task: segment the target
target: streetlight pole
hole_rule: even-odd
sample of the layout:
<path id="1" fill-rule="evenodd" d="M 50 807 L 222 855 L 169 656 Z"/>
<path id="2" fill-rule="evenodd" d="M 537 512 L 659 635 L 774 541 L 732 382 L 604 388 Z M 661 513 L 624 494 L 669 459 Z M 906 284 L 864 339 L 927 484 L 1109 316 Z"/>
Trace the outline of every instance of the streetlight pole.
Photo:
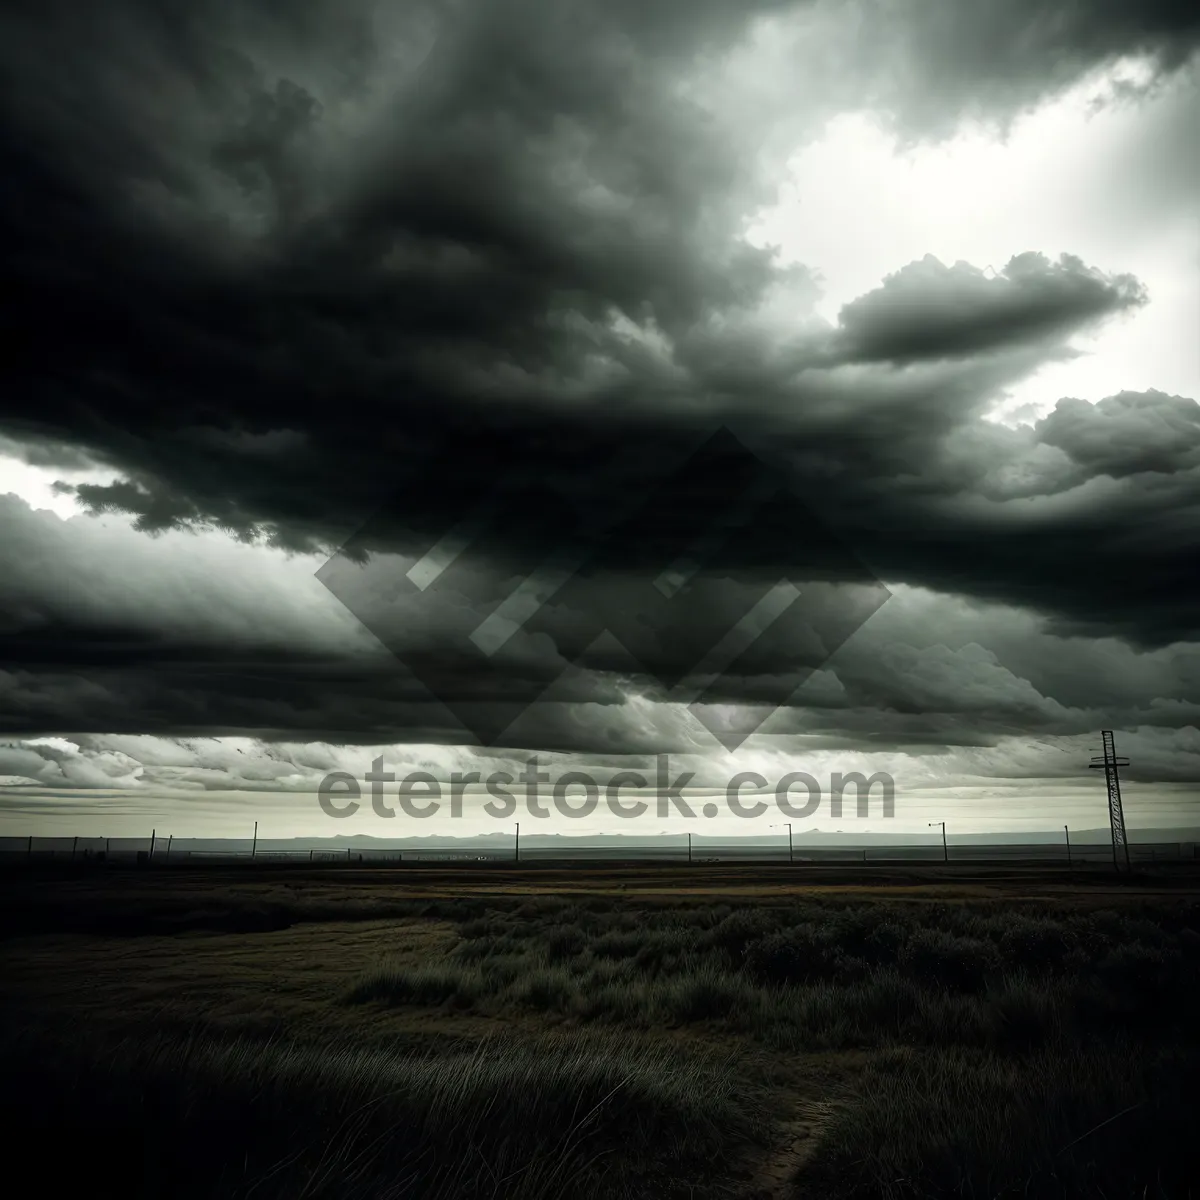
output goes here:
<path id="1" fill-rule="evenodd" d="M 945 821 L 939 822 L 930 822 L 928 826 L 932 827 L 940 825 L 941 829 L 943 845 L 943 861 L 948 863 L 948 852 L 946 838 L 946 830 Z"/>

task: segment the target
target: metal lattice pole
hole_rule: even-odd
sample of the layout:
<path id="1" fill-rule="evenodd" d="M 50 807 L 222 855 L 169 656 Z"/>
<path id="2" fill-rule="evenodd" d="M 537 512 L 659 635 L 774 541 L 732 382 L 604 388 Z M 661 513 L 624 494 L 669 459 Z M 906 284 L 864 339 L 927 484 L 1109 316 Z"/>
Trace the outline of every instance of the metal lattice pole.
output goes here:
<path id="1" fill-rule="evenodd" d="M 1124 821 L 1120 788 L 1119 767 L 1129 765 L 1128 758 L 1116 756 L 1113 731 L 1105 729 L 1102 733 L 1103 755 L 1093 759 L 1089 766 L 1093 769 L 1103 769 L 1105 773 L 1112 840 L 1114 869 L 1120 870 L 1119 858 L 1123 857 L 1126 870 L 1131 868 L 1129 850 Z"/>

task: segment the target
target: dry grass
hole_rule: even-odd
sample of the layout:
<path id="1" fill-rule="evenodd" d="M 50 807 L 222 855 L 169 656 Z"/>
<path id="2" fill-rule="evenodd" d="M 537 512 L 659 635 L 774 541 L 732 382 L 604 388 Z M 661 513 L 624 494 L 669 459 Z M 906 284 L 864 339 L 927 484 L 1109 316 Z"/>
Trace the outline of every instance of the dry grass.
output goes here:
<path id="1" fill-rule="evenodd" d="M 23 1142 L 49 1129 L 70 1143 L 75 1165 L 102 1148 L 106 1161 L 140 1162 L 142 1178 L 172 1197 L 248 1196 L 310 1200 L 403 1196 L 419 1200 L 457 1200 L 501 1196 L 517 1200 L 714 1195 L 707 1182 L 731 1158 L 770 1135 L 770 1113 L 762 1096 L 725 1063 L 612 1040 L 569 1044 L 554 1040 L 483 1042 L 470 1049 L 409 1051 L 151 1036 L 98 1047 L 28 1034 L 8 1037 L 2 1112 L 8 1136 Z M 64 1193 L 81 1183 L 58 1170 L 54 1182 Z"/>
<path id="2" fill-rule="evenodd" d="M 333 880 L 244 880 L 230 891 L 130 873 L 108 894 L 86 879 L 16 907 L 0 949 L 0 983 L 9 1027 L 24 1029 L 26 1092 L 43 1098 L 41 1109 L 11 1083 L 4 1093 L 19 1130 L 47 1120 L 87 1122 L 61 1081 L 87 1075 L 93 1104 L 136 1118 L 129 1096 L 149 1078 L 185 1077 L 201 1108 L 163 1102 L 168 1140 L 191 1146 L 198 1113 L 235 1112 L 267 1077 L 283 1079 L 271 1103 L 304 1115 L 292 1142 L 274 1125 L 265 1144 L 293 1163 L 254 1193 L 259 1200 L 303 1168 L 326 1180 L 320 1195 L 524 1195 L 790 1197 L 1038 1196 L 1184 1197 L 1188 1140 L 1178 1131 L 1198 1114 L 1183 1075 L 1198 1063 L 1193 998 L 1200 983 L 1200 905 L 1185 893 L 1085 895 L 1079 903 L 997 897 L 974 901 L 936 891 L 869 900 L 838 895 L 761 896 L 756 900 L 584 893 L 421 898 L 375 879 L 336 892 Z M 406 1080 L 408 1100 L 391 1095 L 391 1143 L 354 1176 L 340 1127 L 372 1073 Z M 561 1139 L 605 1078 L 600 1061 L 642 1085 L 667 1124 L 627 1127 L 605 1116 L 569 1153 Z M 490 1143 L 482 1131 L 509 1096 L 519 1114 L 549 1087 L 566 1107 L 535 1136 L 514 1129 Z M 240 1197 L 276 1160 L 234 1168 L 239 1136 L 206 1127 L 228 1174 L 203 1194 Z M 1060 1159 L 1061 1146 L 1121 1109 L 1132 1138 L 1093 1139 Z M 442 1067 L 461 1084 L 439 1096 L 438 1120 L 424 1125 L 429 1081 Z M 29 1046 L 67 1045 L 71 1053 L 43 1057 L 60 1074 L 30 1063 Z M 702 1076 L 715 1108 L 688 1111 Z M 712 1160 L 688 1138 L 688 1125 L 704 1129 Z M 570 1159 L 569 1175 L 550 1175 L 548 1163 Z M 759 1114 L 747 1126 L 721 1105 Z M 629 1151 L 631 1171 L 615 1170 L 611 1160 Z M 93 933 L 60 932 L 84 919 Z M 86 918 L 69 912 L 88 896 Z"/>

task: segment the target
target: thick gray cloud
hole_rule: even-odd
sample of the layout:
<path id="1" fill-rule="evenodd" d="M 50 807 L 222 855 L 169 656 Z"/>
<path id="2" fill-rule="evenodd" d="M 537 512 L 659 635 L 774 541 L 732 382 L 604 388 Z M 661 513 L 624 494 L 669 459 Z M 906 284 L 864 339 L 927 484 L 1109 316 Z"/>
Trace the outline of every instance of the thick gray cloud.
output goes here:
<path id="1" fill-rule="evenodd" d="M 14 735 L 93 732 L 102 751 L 115 732 L 367 743 L 461 743 L 463 731 L 453 716 L 311 578 L 312 559 L 288 558 L 209 536 L 166 534 L 150 540 L 117 517 L 100 529 L 86 516 L 64 522 L 7 498 L 0 584 L 5 669 L 0 674 L 0 725 Z M 1077 737 L 1101 728 L 1172 728 L 1200 723 L 1200 649 L 1194 644 L 1140 654 L 1120 639 L 1059 638 L 1032 612 L 903 589 L 815 673 L 809 644 L 799 638 L 784 643 L 789 656 L 751 655 L 752 674 L 728 676 L 719 699 L 732 704 L 760 704 L 783 683 L 792 703 L 763 727 L 773 743 L 813 749 L 853 747 L 923 753 L 945 746 L 982 746 L 1006 736 Z M 712 745 L 667 689 L 647 684 L 635 660 L 608 638 L 513 725 L 502 745 L 585 755 L 683 753 Z M 414 610 L 406 653 L 421 649 L 445 662 L 438 692 L 479 686 L 461 664 L 452 622 L 439 626 L 436 612 Z M 563 664 L 554 643 L 533 642 L 524 667 L 549 682 Z M 744 605 L 735 588 L 726 598 L 729 615 Z M 394 628 L 408 623 L 401 609 Z"/>
<path id="2" fill-rule="evenodd" d="M 1053 413 L 1037 423 L 1041 442 L 1064 451 L 1083 472 L 1102 473 L 1117 478 L 1144 474 L 1165 475 L 1186 474 L 1200 468 L 1200 404 L 1190 398 L 1126 392 L 1104 399 L 1094 406 L 1077 400 L 1062 400 Z"/>
<path id="3" fill-rule="evenodd" d="M 965 115 L 1005 123 L 1023 109 L 1072 84 L 1097 67 L 1128 57 L 1146 57 L 1151 65 L 1150 82 L 1187 67 L 1200 43 L 1200 20 L 1187 0 L 1155 0 L 1149 3 L 1107 0 L 1082 3 L 1060 0 L 868 0 L 854 5 L 856 20 L 832 28 L 845 30 L 834 42 L 837 61 L 865 90 L 864 99 L 910 136 L 947 135 Z"/>
<path id="4" fill-rule="evenodd" d="M 1044 256 L 1031 252 L 1014 257 L 996 278 L 989 280 L 985 272 L 961 262 L 949 269 L 930 256 L 890 276 L 879 289 L 843 307 L 839 323 L 847 348 L 847 361 L 871 362 L 881 360 L 899 364 L 943 357 L 967 357 L 1013 344 L 1034 344 L 1074 330 L 1084 323 L 1146 302 L 1145 290 L 1130 276 L 1109 278 L 1065 254 L 1058 264 L 1050 264 Z"/>

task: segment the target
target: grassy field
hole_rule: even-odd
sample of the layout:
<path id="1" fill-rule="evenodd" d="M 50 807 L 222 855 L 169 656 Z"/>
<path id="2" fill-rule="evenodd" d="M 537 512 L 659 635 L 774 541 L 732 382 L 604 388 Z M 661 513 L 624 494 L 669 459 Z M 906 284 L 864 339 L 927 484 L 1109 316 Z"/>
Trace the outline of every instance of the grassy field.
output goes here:
<path id="1" fill-rule="evenodd" d="M 4 1006 L 2 1112 L 13 1146 L 54 1141 L 68 1148 L 44 1178 L 100 1194 L 187 1197 L 507 1197 L 820 1198 L 863 1197 L 1188 1197 L 1194 1194 L 1200 964 L 1200 878 L 1182 870 L 1125 880 L 1048 870 L 818 871 L 743 867 L 712 871 L 126 871 L 10 874 L 1 880 L 0 996 Z"/>

